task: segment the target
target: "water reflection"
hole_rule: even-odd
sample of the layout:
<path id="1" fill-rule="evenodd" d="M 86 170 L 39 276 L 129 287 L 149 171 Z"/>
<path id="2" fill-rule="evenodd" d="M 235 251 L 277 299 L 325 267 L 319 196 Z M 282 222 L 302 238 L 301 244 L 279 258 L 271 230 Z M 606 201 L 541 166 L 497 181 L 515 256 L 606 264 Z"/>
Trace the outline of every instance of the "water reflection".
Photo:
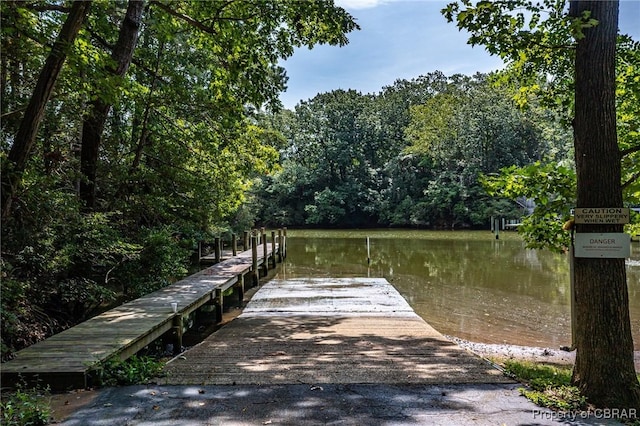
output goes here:
<path id="1" fill-rule="evenodd" d="M 570 298 L 568 260 L 566 256 L 535 250 L 526 250 L 516 233 L 502 233 L 499 240 L 495 240 L 490 232 L 449 232 L 380 230 L 372 231 L 324 231 L 289 231 L 288 256 L 280 272 L 282 277 L 347 277 L 358 276 L 383 277 L 390 281 L 407 300 L 417 313 L 442 333 L 482 342 L 557 347 L 570 344 Z M 640 350 L 640 252 L 637 243 L 633 243 L 632 256 L 627 267 L 633 332 L 636 350 Z M 371 263 L 367 264 L 366 236 L 370 237 Z"/>

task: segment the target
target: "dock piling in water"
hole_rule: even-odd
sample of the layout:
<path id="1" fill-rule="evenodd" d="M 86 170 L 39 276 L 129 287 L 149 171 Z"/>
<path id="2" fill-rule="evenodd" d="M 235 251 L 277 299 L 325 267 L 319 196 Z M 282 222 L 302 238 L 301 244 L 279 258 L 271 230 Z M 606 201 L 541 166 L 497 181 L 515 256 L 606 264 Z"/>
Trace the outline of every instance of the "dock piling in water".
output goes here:
<path id="1" fill-rule="evenodd" d="M 252 260 L 252 276 L 253 286 L 257 286 L 259 283 L 258 260 L 258 254 L 257 250 L 258 248 L 258 239 L 257 230 L 254 230 L 252 234 L 251 240 Z"/>
<path id="2" fill-rule="evenodd" d="M 370 239 L 367 235 L 366 239 L 367 251 L 367 263 L 370 264 Z"/>
<path id="3" fill-rule="evenodd" d="M 261 229 L 263 252 L 263 254 L 265 261 L 262 266 L 263 277 L 268 275 L 268 247 L 267 240 L 266 231 L 264 227 L 261 228 Z"/>
<path id="4" fill-rule="evenodd" d="M 271 236 L 272 256 L 272 267 L 275 268 L 276 266 L 276 244 L 275 231 L 271 231 Z"/>

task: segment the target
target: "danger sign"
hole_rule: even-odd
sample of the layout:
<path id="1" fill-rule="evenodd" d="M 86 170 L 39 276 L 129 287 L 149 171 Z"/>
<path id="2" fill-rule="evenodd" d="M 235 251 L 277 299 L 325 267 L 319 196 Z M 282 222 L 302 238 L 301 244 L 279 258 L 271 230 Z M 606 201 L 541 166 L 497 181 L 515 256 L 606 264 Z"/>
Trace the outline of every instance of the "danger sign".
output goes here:
<path id="1" fill-rule="evenodd" d="M 575 257 L 592 258 L 626 258 L 630 256 L 630 236 L 625 233 L 576 233 L 575 238 L 574 249 Z"/>

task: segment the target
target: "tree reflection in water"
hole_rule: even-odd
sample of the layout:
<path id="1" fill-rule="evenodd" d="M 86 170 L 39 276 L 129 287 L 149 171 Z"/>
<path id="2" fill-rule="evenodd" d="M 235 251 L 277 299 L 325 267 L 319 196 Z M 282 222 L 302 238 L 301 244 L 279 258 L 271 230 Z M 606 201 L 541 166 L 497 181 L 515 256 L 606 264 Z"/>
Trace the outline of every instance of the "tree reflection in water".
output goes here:
<path id="1" fill-rule="evenodd" d="M 570 295 L 568 257 L 544 251 L 526 249 L 516 233 L 502 232 L 499 241 L 488 231 L 359 230 L 355 231 L 321 230 L 289 231 L 288 241 L 288 256 L 279 273 L 282 277 L 343 277 L 360 276 L 383 277 L 390 281 L 407 300 L 416 312 L 442 333 L 478 342 L 549 347 L 570 345 Z M 640 350 L 640 243 L 632 243 L 632 256 L 627 263 L 631 318 L 636 350 Z M 367 265 L 366 236 L 371 240 L 371 264 Z"/>

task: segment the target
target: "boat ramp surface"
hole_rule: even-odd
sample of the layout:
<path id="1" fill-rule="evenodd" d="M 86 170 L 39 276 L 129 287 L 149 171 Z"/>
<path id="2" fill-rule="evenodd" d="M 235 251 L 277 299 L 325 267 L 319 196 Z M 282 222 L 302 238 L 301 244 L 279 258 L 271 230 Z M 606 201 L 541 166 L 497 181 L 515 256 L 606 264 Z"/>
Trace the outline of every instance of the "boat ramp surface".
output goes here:
<path id="1" fill-rule="evenodd" d="M 118 426 L 280 425 L 303 426 L 330 425 L 366 426 L 465 425 L 498 425 L 619 424 L 598 419 L 570 419 L 536 406 L 518 393 L 520 385 L 509 380 L 490 364 L 446 339 L 418 316 L 396 290 L 383 278 L 271 280 L 257 291 L 241 315 L 166 365 L 166 375 L 157 384 L 106 389 L 89 405 L 62 422 L 60 426 Z"/>
<path id="2" fill-rule="evenodd" d="M 257 291 L 240 316 L 185 353 L 168 363 L 161 384 L 200 384 L 223 385 L 237 384 L 408 383 L 507 383 L 512 382 L 486 361 L 466 351 L 444 337 L 417 315 L 393 286 L 384 279 L 360 278 L 309 278 L 270 281 Z"/>

